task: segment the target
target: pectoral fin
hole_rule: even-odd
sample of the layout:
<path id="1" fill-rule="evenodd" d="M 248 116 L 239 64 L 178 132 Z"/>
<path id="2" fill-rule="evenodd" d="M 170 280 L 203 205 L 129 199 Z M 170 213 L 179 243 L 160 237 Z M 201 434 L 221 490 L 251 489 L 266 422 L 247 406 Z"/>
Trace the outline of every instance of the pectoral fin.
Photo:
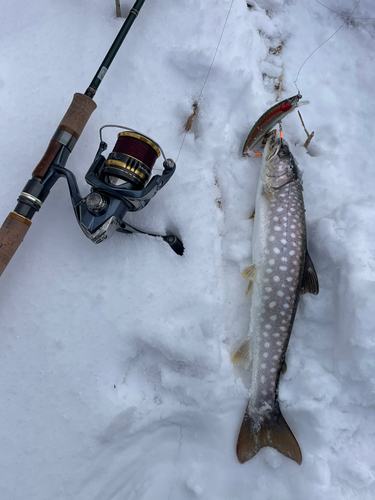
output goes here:
<path id="1" fill-rule="evenodd" d="M 245 295 L 247 296 L 250 291 L 251 291 L 253 284 L 253 282 L 257 282 L 257 268 L 255 264 L 253 264 L 253 265 L 245 267 L 242 272 L 241 274 L 244 279 L 249 280 L 249 284 Z"/>
<path id="2" fill-rule="evenodd" d="M 250 281 L 255 282 L 257 281 L 257 269 L 256 264 L 253 264 L 253 265 L 245 267 L 242 271 L 241 274 L 243 278 Z"/>
<path id="3" fill-rule="evenodd" d="M 232 363 L 240 366 L 246 369 L 248 369 L 250 365 L 251 361 L 250 340 L 250 338 L 246 338 L 237 349 L 233 355 L 231 359 Z"/>
<path id="4" fill-rule="evenodd" d="M 317 295 L 319 291 L 319 286 L 318 279 L 313 263 L 307 251 L 306 253 L 305 264 L 302 282 L 301 290 L 301 294 L 310 293 Z"/>

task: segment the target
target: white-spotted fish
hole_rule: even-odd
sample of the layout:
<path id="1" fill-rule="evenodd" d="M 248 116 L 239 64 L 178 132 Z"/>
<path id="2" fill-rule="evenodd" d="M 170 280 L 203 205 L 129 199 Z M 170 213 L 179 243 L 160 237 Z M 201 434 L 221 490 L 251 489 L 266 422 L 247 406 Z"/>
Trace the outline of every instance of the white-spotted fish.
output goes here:
<path id="1" fill-rule="evenodd" d="M 285 356 L 301 292 L 318 294 L 318 279 L 312 262 L 307 252 L 304 202 L 303 203 L 301 174 L 286 142 L 282 138 L 275 140 L 271 137 L 267 141 L 264 151 L 257 193 L 252 246 L 253 264 L 242 271 L 242 276 L 250 281 L 248 291 L 252 290 L 251 320 L 248 336 L 233 355 L 232 361 L 246 368 L 252 367 L 251 394 L 239 434 L 237 446 L 237 454 L 239 461 L 243 463 L 250 459 L 263 447 L 270 446 L 301 465 L 302 455 L 298 443 L 280 411 L 278 400 L 278 386 L 280 375 L 286 369 Z"/>

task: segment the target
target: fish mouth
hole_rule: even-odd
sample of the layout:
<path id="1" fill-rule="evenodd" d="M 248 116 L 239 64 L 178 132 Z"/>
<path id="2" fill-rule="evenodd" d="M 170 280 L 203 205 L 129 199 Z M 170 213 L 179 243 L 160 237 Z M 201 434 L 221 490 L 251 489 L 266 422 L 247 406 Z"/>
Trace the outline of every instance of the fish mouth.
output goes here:
<path id="1" fill-rule="evenodd" d="M 273 140 L 272 136 L 269 140 L 270 142 L 269 147 L 270 149 L 267 155 L 266 156 L 266 160 L 267 162 L 271 160 L 278 155 L 280 150 L 282 147 L 282 141 L 280 138 L 278 139 L 272 144 Z"/>

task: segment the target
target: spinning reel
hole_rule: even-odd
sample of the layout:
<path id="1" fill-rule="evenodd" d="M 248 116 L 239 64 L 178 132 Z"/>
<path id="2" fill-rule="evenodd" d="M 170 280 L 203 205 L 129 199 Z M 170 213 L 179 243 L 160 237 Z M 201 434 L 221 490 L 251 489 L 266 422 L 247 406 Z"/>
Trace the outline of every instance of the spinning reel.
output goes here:
<path id="1" fill-rule="evenodd" d="M 138 233 L 162 237 L 178 255 L 183 255 L 184 246 L 177 236 L 171 234 L 163 235 L 146 232 L 136 228 L 124 221 L 125 213 L 137 211 L 145 207 L 155 195 L 169 180 L 175 171 L 176 165 L 172 159 L 167 159 L 162 149 L 157 143 L 147 136 L 129 128 L 115 125 L 106 125 L 100 128 L 100 145 L 93 162 L 84 178 L 91 187 L 91 192 L 85 197 L 81 196 L 75 176 L 71 171 L 64 167 L 70 153 L 69 144 L 63 146 L 50 168 L 45 178 L 41 181 L 34 177 L 29 181 L 18 199 L 17 212 L 25 217 L 30 218 L 38 210 L 54 184 L 61 177 L 65 177 L 68 183 L 73 207 L 76 218 L 84 234 L 95 243 L 99 243 L 112 236 L 115 231 L 126 233 Z M 102 153 L 108 148 L 102 137 L 102 129 L 112 127 L 123 129 L 118 135 L 117 141 L 111 153 L 105 158 Z M 160 154 L 164 158 L 162 174 L 151 177 L 153 167 Z"/>

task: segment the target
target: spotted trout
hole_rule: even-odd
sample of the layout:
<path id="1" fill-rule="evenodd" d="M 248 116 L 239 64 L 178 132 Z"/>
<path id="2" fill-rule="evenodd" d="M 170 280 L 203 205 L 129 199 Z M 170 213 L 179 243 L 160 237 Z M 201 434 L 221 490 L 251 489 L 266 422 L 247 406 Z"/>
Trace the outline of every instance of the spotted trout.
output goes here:
<path id="1" fill-rule="evenodd" d="M 270 446 L 301 465 L 302 455 L 298 443 L 280 411 L 278 399 L 278 387 L 280 375 L 286 368 L 285 357 L 301 292 L 318 294 L 318 281 L 314 266 L 307 251 L 304 200 L 303 202 L 301 174 L 285 140 L 270 137 L 265 146 L 258 186 L 255 211 L 252 247 L 253 264 L 243 270 L 242 276 L 249 281 L 248 293 L 252 289 L 251 316 L 249 334 L 233 355 L 232 361 L 248 369 L 251 365 L 252 376 L 250 397 L 239 434 L 237 446 L 237 456 L 241 463 L 248 461 L 263 447 Z"/>

